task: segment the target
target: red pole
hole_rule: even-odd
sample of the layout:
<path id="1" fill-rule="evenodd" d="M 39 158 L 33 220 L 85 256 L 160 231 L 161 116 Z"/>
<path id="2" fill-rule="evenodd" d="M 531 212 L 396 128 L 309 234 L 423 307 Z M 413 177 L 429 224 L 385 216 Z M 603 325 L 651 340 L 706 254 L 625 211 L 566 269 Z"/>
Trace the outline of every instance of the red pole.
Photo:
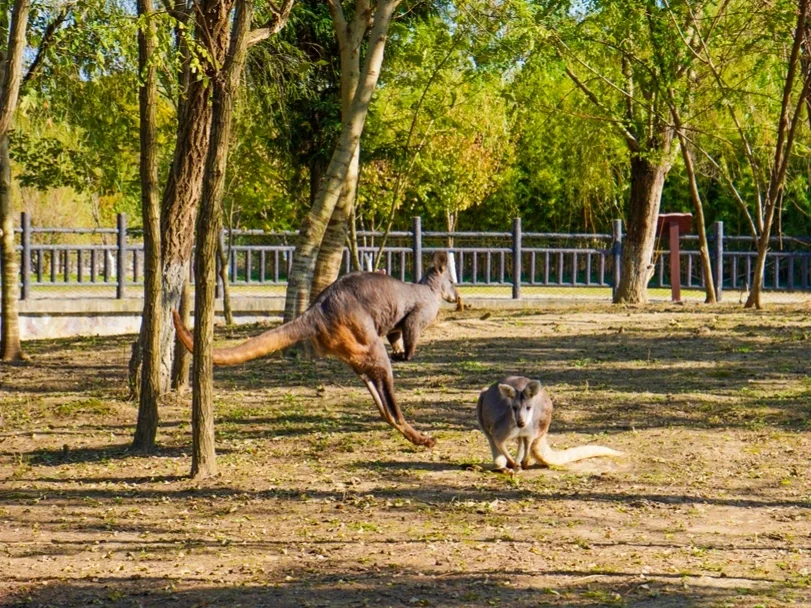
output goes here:
<path id="1" fill-rule="evenodd" d="M 680 263 L 679 240 L 679 221 L 669 221 L 670 237 L 670 266 L 671 296 L 673 302 L 680 302 Z"/>

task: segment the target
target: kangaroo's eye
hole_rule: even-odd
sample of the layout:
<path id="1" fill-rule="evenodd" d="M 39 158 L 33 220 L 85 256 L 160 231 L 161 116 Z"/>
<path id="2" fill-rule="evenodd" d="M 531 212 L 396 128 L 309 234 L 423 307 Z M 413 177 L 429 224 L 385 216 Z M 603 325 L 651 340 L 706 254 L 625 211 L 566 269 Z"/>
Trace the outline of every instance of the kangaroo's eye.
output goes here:
<path id="1" fill-rule="evenodd" d="M 527 405 L 526 407 L 526 411 L 527 410 L 529 411 L 531 408 L 531 406 Z"/>

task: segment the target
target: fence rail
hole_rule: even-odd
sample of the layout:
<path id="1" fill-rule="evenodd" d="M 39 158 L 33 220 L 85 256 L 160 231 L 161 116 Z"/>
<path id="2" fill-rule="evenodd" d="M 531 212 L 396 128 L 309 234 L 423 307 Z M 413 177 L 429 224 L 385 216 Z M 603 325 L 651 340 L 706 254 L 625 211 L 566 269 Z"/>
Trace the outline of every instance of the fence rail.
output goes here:
<path id="1" fill-rule="evenodd" d="M 470 232 L 422 231 L 421 218 L 415 217 L 410 231 L 391 232 L 381 253 L 377 244 L 384 234 L 376 232 L 358 232 L 358 254 L 364 269 L 379 267 L 404 281 L 413 281 L 421 276 L 425 260 L 435 251 L 446 250 L 453 253 L 457 282 L 464 286 L 510 286 L 513 298 L 521 298 L 521 287 L 545 286 L 558 288 L 613 287 L 619 283 L 623 228 L 621 220 L 614 220 L 612 234 L 523 233 L 520 218 L 515 219 L 510 232 Z M 116 228 L 78 229 L 32 227 L 29 215 L 23 213 L 19 230 L 20 280 L 20 299 L 32 298 L 32 290 L 45 287 L 114 286 L 117 299 L 126 297 L 128 288 L 143 284 L 143 244 L 130 239 L 136 231 L 128 231 L 126 216 L 119 213 Z M 223 243 L 228 242 L 228 278 L 233 285 L 285 285 L 292 267 L 295 232 L 268 233 L 257 229 L 223 233 Z M 756 244 L 751 237 L 725 236 L 722 222 L 716 223 L 709 235 L 713 272 L 719 297 L 724 288 L 739 289 L 751 286 Z M 811 237 L 794 237 L 775 242 L 792 248 L 768 252 L 764 290 L 811 290 L 810 259 Z M 683 235 L 680 256 L 681 284 L 688 288 L 704 288 L 704 277 L 697 235 Z M 668 250 L 656 250 L 651 286 L 665 287 L 670 285 Z M 343 273 L 352 270 L 351 252 L 346 248 L 341 266 Z M 76 243 L 54 242 L 72 235 L 83 241 Z"/>

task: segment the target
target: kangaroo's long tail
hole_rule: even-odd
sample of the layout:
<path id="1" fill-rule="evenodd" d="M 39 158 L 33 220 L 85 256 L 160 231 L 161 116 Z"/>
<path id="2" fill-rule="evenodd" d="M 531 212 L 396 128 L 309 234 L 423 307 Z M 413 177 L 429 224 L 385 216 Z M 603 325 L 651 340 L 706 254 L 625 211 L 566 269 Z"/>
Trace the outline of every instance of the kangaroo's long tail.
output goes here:
<path id="1" fill-rule="evenodd" d="M 233 365 L 248 361 L 282 349 L 316 334 L 316 330 L 305 314 L 292 321 L 253 337 L 236 346 L 213 349 L 213 364 L 218 365 Z M 185 326 L 177 311 L 173 309 L 173 318 L 178 337 L 189 352 L 193 352 L 193 335 Z"/>
<path id="2" fill-rule="evenodd" d="M 546 435 L 534 442 L 531 447 L 533 457 L 541 463 L 548 465 L 560 466 L 569 463 L 589 458 L 605 456 L 612 457 L 619 457 L 624 455 L 623 453 L 606 447 L 595 445 L 589 445 L 576 447 L 563 450 L 555 450 L 549 446 Z"/>

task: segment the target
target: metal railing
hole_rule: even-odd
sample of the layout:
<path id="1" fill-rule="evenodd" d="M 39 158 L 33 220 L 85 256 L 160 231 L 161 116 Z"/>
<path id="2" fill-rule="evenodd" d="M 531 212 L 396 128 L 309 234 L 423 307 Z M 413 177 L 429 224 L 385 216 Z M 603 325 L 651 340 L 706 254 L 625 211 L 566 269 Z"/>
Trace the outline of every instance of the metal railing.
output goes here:
<path id="1" fill-rule="evenodd" d="M 510 232 L 463 232 L 423 231 L 420 217 L 415 217 L 410 231 L 392 232 L 387 236 L 387 244 L 380 252 L 378 244 L 383 233 L 358 231 L 358 254 L 364 269 L 372 269 L 380 254 L 379 268 L 404 281 L 417 280 L 434 251 L 444 250 L 453 252 L 457 282 L 463 286 L 510 286 L 512 298 L 521 298 L 521 287 L 575 288 L 616 286 L 620 277 L 620 259 L 623 236 L 622 221 L 614 220 L 612 234 L 523 233 L 520 218 L 515 219 Z M 21 278 L 20 299 L 29 299 L 36 288 L 107 287 L 110 297 L 126 298 L 128 288 L 143 284 L 143 244 L 132 239 L 138 232 L 128 231 L 126 215 L 119 213 L 116 228 L 74 229 L 31 227 L 30 217 L 23 212 L 18 230 Z M 268 232 L 244 229 L 222 237 L 229 241 L 228 274 L 232 285 L 285 285 L 292 266 L 295 232 Z M 739 289 L 751 286 L 756 250 L 752 237 L 724 236 L 722 222 L 716 222 L 709 237 L 713 271 L 719 296 L 724 288 Z M 764 288 L 772 290 L 811 290 L 811 237 L 783 239 L 792 248 L 768 252 Z M 681 284 L 689 289 L 705 287 L 696 235 L 681 236 L 684 248 L 680 252 Z M 669 251 L 663 250 L 655 253 L 651 287 L 669 287 Z M 342 273 L 352 270 L 351 255 L 348 248 L 343 252 Z"/>

